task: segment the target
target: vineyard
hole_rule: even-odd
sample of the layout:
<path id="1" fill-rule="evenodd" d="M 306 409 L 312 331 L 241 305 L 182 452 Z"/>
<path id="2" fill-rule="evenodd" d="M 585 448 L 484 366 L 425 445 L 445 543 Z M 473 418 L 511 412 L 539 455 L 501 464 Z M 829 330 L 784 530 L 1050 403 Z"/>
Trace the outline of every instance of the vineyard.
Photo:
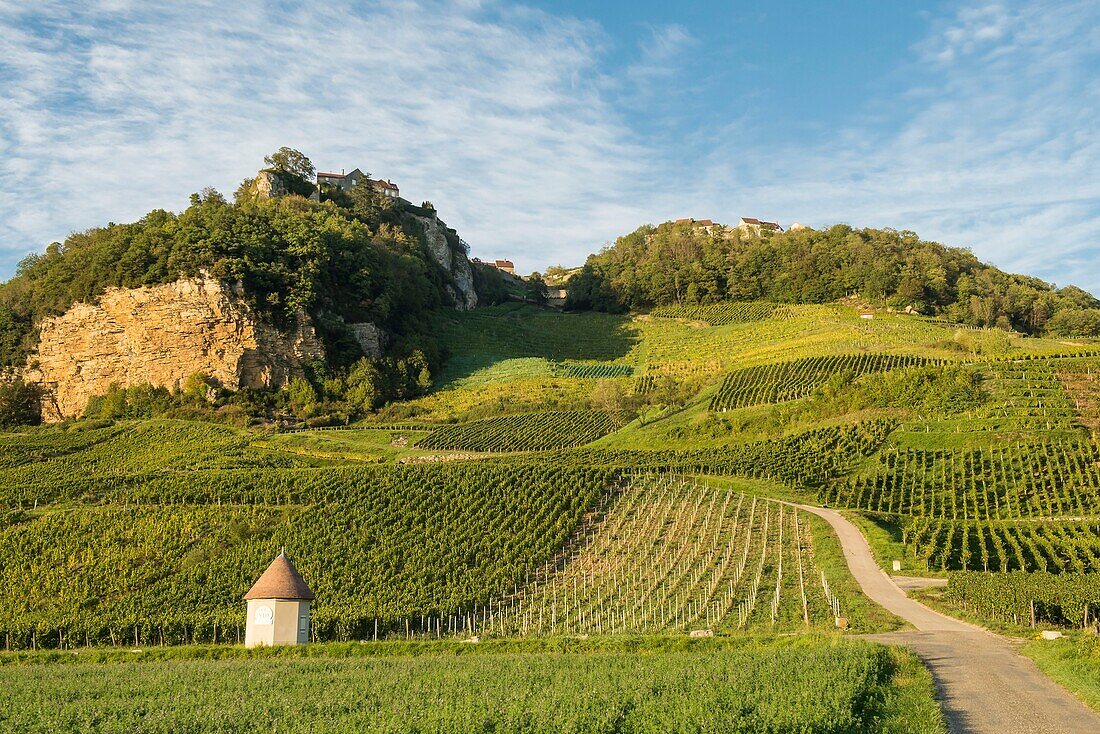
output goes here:
<path id="1" fill-rule="evenodd" d="M 632 365 L 616 363 L 593 363 L 563 362 L 553 364 L 553 373 L 557 376 L 582 379 L 607 379 L 633 376 L 634 371 Z"/>
<path id="2" fill-rule="evenodd" d="M 1068 395 L 1058 375 L 1081 372 L 1089 375 L 1089 362 L 1076 359 L 1028 360 L 979 363 L 989 400 L 982 406 L 953 417 L 910 423 L 894 434 L 896 440 L 862 465 L 857 473 L 831 482 L 819 491 L 819 501 L 869 513 L 897 528 L 909 562 L 933 571 L 1034 572 L 1069 575 L 1100 572 L 1100 452 L 1094 438 L 1081 431 L 1077 416 L 1083 404 Z"/>
<path id="3" fill-rule="evenodd" d="M 505 635 L 559 635 L 711 631 L 808 629 L 813 626 L 832 627 L 841 613 L 841 600 L 832 594 L 826 577 L 813 562 L 812 539 L 804 516 L 784 504 L 668 475 L 638 475 L 624 479 L 601 520 L 587 533 L 579 533 L 555 559 L 536 570 L 519 593 L 502 601 L 496 619 L 490 614 L 485 629 Z"/>
<path id="4" fill-rule="evenodd" d="M 770 439 L 722 448 L 657 451 L 593 448 L 580 448 L 565 452 L 550 452 L 540 457 L 556 466 L 565 465 L 596 466 L 627 472 L 636 470 L 749 477 L 781 481 L 799 489 L 814 490 L 834 477 L 842 475 L 863 458 L 876 452 L 897 424 L 888 420 L 874 420 L 848 426 L 837 426 L 812 430 L 779 439 Z M 525 461 L 527 457 L 516 457 L 516 461 Z"/>
<path id="5" fill-rule="evenodd" d="M 1042 572 L 1022 573 L 1018 572 L 995 574 L 968 572 L 950 574 L 946 598 L 984 617 L 1014 624 L 1034 627 L 1041 623 L 1082 627 L 1096 626 L 1100 620 L 1100 576 L 1093 574 L 1053 574 Z"/>
<path id="6" fill-rule="evenodd" d="M 311 466 L 313 462 L 277 453 L 256 451 L 251 446 L 252 436 L 238 429 L 184 421 L 157 420 L 133 423 L 125 423 L 67 431 L 55 429 L 23 434 L 0 434 L 0 490 L 40 486 L 49 487 L 72 482 L 74 478 L 114 476 L 131 472 L 136 468 L 146 471 L 188 471 L 200 469 Z"/>
<path id="7" fill-rule="evenodd" d="M 914 559 L 928 569 L 943 571 L 964 569 L 991 572 L 1004 572 L 1016 570 L 1067 573 L 1100 573 L 1100 521 L 1084 522 L 1069 521 L 1041 522 L 966 521 L 924 517 L 915 517 L 902 522 L 902 536 Z"/>
<path id="8" fill-rule="evenodd" d="M 638 320 L 601 314 L 565 315 L 514 305 L 440 317 L 453 358 L 438 390 L 357 426 L 331 431 L 273 433 L 182 421 L 87 422 L 0 435 L 0 582 L 11 591 L 0 603 L 0 634 L 12 649 L 238 640 L 242 595 L 279 546 L 285 545 L 317 594 L 311 633 L 318 640 L 424 637 L 681 634 L 704 629 L 720 634 L 833 629 L 846 610 L 815 555 L 817 522 L 779 502 L 720 484 L 744 478 L 873 516 L 896 530 L 910 563 L 935 571 L 1044 572 L 1070 580 L 1100 570 L 1100 451 L 1083 426 L 1094 390 L 1088 358 L 982 359 L 939 346 L 951 333 L 917 318 L 886 317 L 865 323 L 839 306 L 726 305 Z M 902 410 L 868 411 L 754 435 L 714 411 L 800 399 L 839 374 L 858 376 L 950 361 L 980 374 L 988 398 L 959 412 L 920 417 Z M 612 380 L 637 395 L 651 390 L 670 374 L 702 389 L 725 375 L 714 398 L 702 391 L 683 412 L 682 421 L 712 420 L 717 432 L 709 445 L 675 438 L 643 450 L 620 414 L 587 408 L 595 380 Z M 1057 353 L 1050 343 L 1027 340 L 1036 353 Z M 401 461 L 462 458 L 451 463 L 402 465 Z"/>
<path id="9" fill-rule="evenodd" d="M 753 322 L 771 318 L 781 318 L 790 314 L 786 308 L 774 303 L 756 301 L 754 302 L 725 302 L 708 305 L 674 305 L 660 306 L 651 310 L 650 315 L 658 318 L 681 319 L 704 322 L 714 326 Z"/>
<path id="10" fill-rule="evenodd" d="M 1060 364 L 1056 370 L 1057 376 L 1073 405 L 1082 426 L 1092 431 L 1100 430 L 1100 362 L 1093 360 L 1077 360 Z"/>
<path id="11" fill-rule="evenodd" d="M 1014 361 L 1010 362 L 995 362 L 984 365 L 987 386 L 993 397 L 988 406 L 971 417 L 969 430 L 991 432 L 1008 430 L 1045 432 L 1073 427 L 1075 411 L 1055 373 L 1054 361 Z"/>
<path id="12" fill-rule="evenodd" d="M 873 372 L 880 372 L 927 364 L 928 360 L 919 357 L 875 354 L 850 354 L 825 357 L 814 357 L 789 362 L 744 368 L 728 374 L 711 400 L 710 409 L 714 411 L 725 411 L 748 406 L 789 401 L 804 397 L 836 375 L 845 374 L 856 377 Z"/>
<path id="13" fill-rule="evenodd" d="M 313 632 L 320 640 L 426 631 L 431 619 L 460 628 L 524 587 L 531 574 L 543 574 L 582 521 L 609 499 L 604 490 L 638 468 L 778 478 L 802 486 L 815 486 L 876 450 L 892 429 L 889 421 L 831 428 L 719 450 L 648 452 L 577 449 L 430 466 L 279 466 L 287 460 L 269 449 L 255 453 L 273 462 L 261 467 L 235 430 L 190 423 L 190 433 L 178 433 L 179 424 L 143 422 L 64 435 L 47 457 L 39 435 L 7 436 L 12 468 L 25 481 L 4 483 L 0 493 L 8 521 L 0 533 L 0 582 L 13 592 L 0 603 L 1 634 L 11 648 L 69 646 L 83 643 L 148 644 L 152 642 L 235 641 L 240 629 L 239 597 L 278 547 L 285 544 L 318 595 Z M 775 584 L 774 562 L 784 559 L 778 626 L 792 623 L 794 570 L 802 560 L 811 623 L 821 623 L 820 578 L 796 540 L 808 532 L 788 509 L 759 500 L 755 513 L 744 497 L 735 520 L 746 534 L 737 541 L 753 555 L 761 584 Z M 637 491 L 620 494 L 620 513 L 653 506 L 654 488 L 639 482 Z M 737 505 L 725 504 L 726 515 L 710 514 L 705 527 L 722 529 L 708 541 L 728 543 Z M 209 468 L 228 446 L 233 446 L 242 468 Z M 105 471 L 91 477 L 75 471 L 86 455 Z M 766 595 L 761 586 L 748 625 L 757 626 Z M 741 596 L 751 576 L 744 570 L 732 593 Z M 712 491 L 684 485 L 683 492 Z M 130 446 L 112 456 L 108 448 Z M 684 604 L 704 603 L 686 596 Z"/>
<path id="14" fill-rule="evenodd" d="M 965 451 L 898 449 L 887 449 L 877 456 L 874 465 L 855 478 L 837 482 L 821 495 L 822 500 L 830 504 L 879 513 L 965 520 L 1013 520 L 1023 518 L 1091 517 L 1100 515 L 1100 448 L 1091 441 L 1080 439 L 1070 442 L 1034 442 Z"/>
<path id="15" fill-rule="evenodd" d="M 463 424 L 438 428 L 417 442 L 419 448 L 486 452 L 539 451 L 576 447 L 589 443 L 619 428 L 620 421 L 610 413 L 599 411 L 546 411 L 544 412 L 501 416 Z"/>
<path id="16" fill-rule="evenodd" d="M 54 646 L 109 642 L 136 645 L 163 642 L 235 640 L 241 626 L 240 597 L 279 547 L 286 545 L 318 596 L 313 622 L 318 640 L 374 634 L 376 622 L 389 631 L 402 618 L 451 612 L 500 596 L 561 548 L 613 478 L 607 471 L 585 468 L 555 468 L 542 464 L 212 471 L 161 474 L 81 486 L 74 500 L 92 504 L 31 512 L 12 510 L 0 535 L 0 581 L 8 591 L 0 602 L 0 631 L 9 647 Z"/>

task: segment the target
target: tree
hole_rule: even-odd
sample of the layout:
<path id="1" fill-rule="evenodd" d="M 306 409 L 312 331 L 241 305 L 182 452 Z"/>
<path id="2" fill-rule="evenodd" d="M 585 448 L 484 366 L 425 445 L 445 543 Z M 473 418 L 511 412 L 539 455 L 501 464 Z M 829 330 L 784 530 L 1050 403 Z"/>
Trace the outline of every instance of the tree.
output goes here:
<path id="1" fill-rule="evenodd" d="M 284 146 L 264 159 L 265 163 L 282 179 L 288 190 L 292 193 L 307 196 L 311 195 L 315 188 L 312 180 L 315 173 L 315 168 L 309 158 L 299 151 Z"/>
<path id="2" fill-rule="evenodd" d="M 0 383 L 0 427 L 12 427 L 22 425 L 35 425 L 41 422 L 41 392 L 38 386 L 26 383 L 21 380 Z"/>
<path id="3" fill-rule="evenodd" d="M 307 181 L 315 175 L 315 168 L 310 159 L 298 150 L 284 146 L 264 158 L 265 163 L 275 171 L 282 174 L 287 174 Z"/>
<path id="4" fill-rule="evenodd" d="M 626 412 L 632 407 L 630 399 L 620 383 L 614 380 L 604 380 L 597 383 L 591 394 L 591 402 L 596 408 L 614 413 Z"/>
<path id="5" fill-rule="evenodd" d="M 546 285 L 540 274 L 536 272 L 524 281 L 524 295 L 527 300 L 539 304 L 544 304 L 546 301 Z"/>
<path id="6" fill-rule="evenodd" d="M 383 379 L 378 370 L 371 360 L 364 358 L 356 362 L 349 371 L 346 378 L 346 386 L 344 398 L 350 408 L 361 415 L 369 412 L 374 409 L 383 397 L 382 385 Z"/>
<path id="7" fill-rule="evenodd" d="M 305 419 L 313 416 L 317 406 L 317 395 L 313 386 L 306 380 L 300 377 L 294 377 L 286 387 L 286 395 L 291 411 L 300 419 Z"/>
<path id="8" fill-rule="evenodd" d="M 24 361 L 28 350 L 25 343 L 26 337 L 32 330 L 32 325 L 27 317 L 4 303 L 0 303 L 0 365 L 18 365 Z"/>

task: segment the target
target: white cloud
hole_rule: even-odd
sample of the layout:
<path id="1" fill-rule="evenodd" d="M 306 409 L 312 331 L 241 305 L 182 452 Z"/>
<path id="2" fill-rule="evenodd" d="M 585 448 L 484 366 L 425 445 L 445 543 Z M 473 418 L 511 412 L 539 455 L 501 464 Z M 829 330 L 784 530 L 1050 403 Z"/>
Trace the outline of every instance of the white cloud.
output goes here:
<path id="1" fill-rule="evenodd" d="M 775 143 L 755 148 L 752 106 L 718 108 L 660 140 L 642 140 L 632 123 L 649 95 L 666 94 L 681 78 L 673 72 L 701 43 L 681 25 L 653 26 L 630 63 L 614 79 L 605 72 L 606 51 L 614 40 L 592 23 L 494 2 L 361 4 L 161 3 L 103 2 L 89 10 L 61 1 L 31 5 L 0 0 L 0 274 L 10 271 L 16 258 L 76 229 L 137 218 L 153 207 L 182 209 L 189 193 L 211 184 L 228 193 L 281 144 L 301 148 L 323 169 L 359 167 L 397 181 L 409 199 L 430 199 L 482 257 L 511 257 L 522 270 L 578 261 L 613 237 L 644 223 L 691 215 L 729 220 L 745 214 L 818 225 L 837 222 L 914 229 L 923 236 L 971 248 L 997 265 L 1100 291 L 1100 180 L 1099 77 L 1100 9 L 1094 1 L 973 4 L 929 24 L 929 34 L 897 69 L 884 65 L 897 87 L 859 109 L 822 144 Z"/>
<path id="2" fill-rule="evenodd" d="M 1100 136 L 1094 113 L 1100 106 L 1100 85 L 1095 66 L 1100 46 L 1100 7 L 1092 2 L 1032 3 L 1008 9 L 997 5 L 966 8 L 934 30 L 932 36 L 914 50 L 914 64 L 924 64 L 949 52 L 952 64 L 936 64 L 932 80 L 903 69 L 914 84 L 876 101 L 877 107 L 892 108 L 900 121 L 890 126 L 854 118 L 823 144 L 812 148 L 796 144 L 772 146 L 764 154 L 731 144 L 714 150 L 689 198 L 710 216 L 732 218 L 742 213 L 824 226 L 834 222 L 913 229 L 927 238 L 972 248 L 978 256 L 1006 269 L 1038 275 L 1061 285 L 1074 283 L 1100 294 Z"/>
<path id="3" fill-rule="evenodd" d="M 1008 10 L 1001 4 L 992 4 L 962 8 L 943 30 L 930 38 L 923 45 L 926 58 L 936 62 L 949 63 L 961 56 L 973 53 L 990 43 L 1002 39 L 1006 34 L 1011 23 L 1018 22 L 1019 18 L 1011 18 Z"/>
<path id="4" fill-rule="evenodd" d="M 434 4 L 407 1 L 380 6 L 338 3 L 285 6 L 225 3 L 148 5 L 116 2 L 81 11 L 64 2 L 0 7 L 0 144 L 5 152 L 0 174 L 0 243 L 9 261 L 75 229 L 139 217 L 153 207 L 182 209 L 189 193 L 211 184 L 227 192 L 262 164 L 263 155 L 284 144 L 303 149 L 321 169 L 358 167 L 396 180 L 409 198 L 430 199 L 482 256 L 511 256 L 530 268 L 551 259 L 577 260 L 588 251 L 593 229 L 616 230 L 624 219 L 640 220 L 642 211 L 614 203 L 616 198 L 635 189 L 648 154 L 600 91 L 599 58 L 605 37 L 596 25 L 526 9 L 478 3 Z"/>

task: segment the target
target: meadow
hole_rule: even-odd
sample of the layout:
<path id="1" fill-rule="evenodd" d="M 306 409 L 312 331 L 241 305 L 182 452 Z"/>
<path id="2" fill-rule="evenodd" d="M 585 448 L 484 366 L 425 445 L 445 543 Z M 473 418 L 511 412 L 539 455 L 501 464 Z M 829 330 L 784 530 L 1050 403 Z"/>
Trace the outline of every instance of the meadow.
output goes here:
<path id="1" fill-rule="evenodd" d="M 662 732 L 673 731 L 774 732 L 807 731 L 840 734 L 868 731 L 937 733 L 945 731 L 941 715 L 931 699 L 932 678 L 909 652 L 860 642 L 805 637 L 800 640 L 695 641 L 673 644 L 630 639 L 620 646 L 559 645 L 564 651 L 515 645 L 480 652 L 477 645 L 420 648 L 413 653 L 315 648 L 307 655 L 258 655 L 217 659 L 175 659 L 109 663 L 33 662 L 1 666 L 0 728 L 29 732 L 81 731 L 122 732 L 249 732 L 254 731 L 371 732 Z"/>

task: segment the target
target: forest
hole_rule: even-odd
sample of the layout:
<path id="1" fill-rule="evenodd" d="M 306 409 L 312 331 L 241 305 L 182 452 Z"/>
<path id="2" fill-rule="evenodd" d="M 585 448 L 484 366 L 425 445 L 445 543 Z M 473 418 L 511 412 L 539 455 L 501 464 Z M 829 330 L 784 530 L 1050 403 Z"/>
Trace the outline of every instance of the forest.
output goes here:
<path id="1" fill-rule="evenodd" d="M 970 251 L 920 239 L 915 232 L 851 227 L 842 223 L 823 230 L 804 229 L 760 235 L 731 228 L 704 229 L 688 223 L 649 224 L 617 239 L 613 245 L 589 257 L 582 271 L 569 280 L 569 306 L 575 309 L 621 312 L 673 305 L 713 304 L 725 301 L 766 301 L 780 303 L 826 303 L 853 296 L 875 307 L 893 307 L 968 325 L 1012 329 L 1025 333 L 1092 336 L 1100 333 L 1100 301 L 1074 285 L 1058 288 L 1033 277 L 1006 273 L 977 259 Z"/>

